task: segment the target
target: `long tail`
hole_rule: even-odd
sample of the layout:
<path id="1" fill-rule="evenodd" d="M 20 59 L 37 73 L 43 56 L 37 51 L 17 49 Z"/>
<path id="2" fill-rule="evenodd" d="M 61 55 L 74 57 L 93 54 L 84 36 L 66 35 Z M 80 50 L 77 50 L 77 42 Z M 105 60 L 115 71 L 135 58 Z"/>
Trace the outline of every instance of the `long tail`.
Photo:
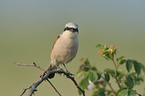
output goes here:
<path id="1" fill-rule="evenodd" d="M 56 69 L 56 66 L 55 65 L 51 63 L 48 68 L 47 71 L 50 71 Z M 53 73 L 49 75 L 48 78 L 50 79 L 54 78 L 55 74 L 56 73 Z"/>

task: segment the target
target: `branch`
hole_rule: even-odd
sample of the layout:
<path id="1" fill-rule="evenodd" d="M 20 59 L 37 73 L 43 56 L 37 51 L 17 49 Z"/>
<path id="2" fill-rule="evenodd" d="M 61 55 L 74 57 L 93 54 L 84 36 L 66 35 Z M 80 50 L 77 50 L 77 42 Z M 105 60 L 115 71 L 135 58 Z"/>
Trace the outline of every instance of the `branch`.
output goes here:
<path id="1" fill-rule="evenodd" d="M 26 91 L 32 87 L 32 86 L 29 87 L 24 89 L 23 92 L 18 96 L 22 96 Z"/>
<path id="2" fill-rule="evenodd" d="M 28 96 L 32 96 L 33 95 L 36 90 L 37 92 L 36 88 L 44 81 L 47 80 L 54 89 L 59 95 L 60 96 L 61 96 L 61 95 L 49 80 L 48 80 L 50 75 L 53 74 L 58 73 L 59 74 L 63 74 L 68 78 L 72 80 L 75 85 L 78 89 L 79 90 L 82 92 L 83 96 L 85 96 L 85 91 L 80 88 L 77 83 L 73 76 L 73 74 L 69 72 L 65 72 L 64 70 L 58 69 L 53 70 L 49 71 L 44 70 L 44 69 L 39 66 L 36 65 L 34 61 L 33 64 L 24 64 L 16 63 L 17 62 L 13 63 L 19 66 L 31 66 L 39 69 L 44 71 L 41 76 L 39 82 L 38 80 L 35 84 L 34 82 L 33 85 L 29 87 L 24 89 L 23 92 L 18 96 L 22 96 L 26 91 L 26 90 L 30 89 Z"/>
<path id="3" fill-rule="evenodd" d="M 85 96 L 85 91 L 80 88 L 74 78 L 71 73 L 67 72 L 66 72 L 63 70 L 57 69 L 59 70 L 56 69 L 54 70 L 49 71 L 46 73 L 45 74 L 43 77 L 41 77 L 39 81 L 33 84 L 31 88 L 28 96 L 32 96 L 32 95 L 36 90 L 37 87 L 45 80 L 47 80 L 50 74 L 56 74 L 54 73 L 63 74 L 68 78 L 71 79 L 77 88 L 82 92 L 83 96 Z"/>
<path id="4" fill-rule="evenodd" d="M 53 84 L 47 79 L 46 79 L 54 89 L 59 95 L 60 96 L 62 95 L 58 92 L 60 91 L 57 91 L 57 90 Z"/>
<path id="5" fill-rule="evenodd" d="M 115 67 L 115 79 L 117 83 L 119 88 L 121 89 L 121 85 L 119 84 L 117 76 L 117 72 L 118 66 L 116 66 L 116 64 L 113 58 L 112 61 Z"/>
<path id="6" fill-rule="evenodd" d="M 85 91 L 80 88 L 74 78 L 73 76 L 72 78 L 72 74 L 68 72 L 66 72 L 62 70 L 58 69 L 59 70 L 56 69 L 54 70 L 52 70 L 46 73 L 45 74 L 43 77 L 41 77 L 39 81 L 33 84 L 31 88 L 28 96 L 32 96 L 32 95 L 36 90 L 37 87 L 45 80 L 47 80 L 50 74 L 56 74 L 54 73 L 63 74 L 68 78 L 71 79 L 77 88 L 82 92 L 83 96 L 85 96 Z M 60 96 L 61 96 L 61 95 L 60 94 Z"/>
<path id="7" fill-rule="evenodd" d="M 43 79 L 40 79 L 39 81 L 33 84 L 29 92 L 28 96 L 32 96 L 33 95 L 36 90 L 37 92 L 36 88 L 43 82 Z"/>
<path id="8" fill-rule="evenodd" d="M 35 64 L 37 63 L 33 62 L 33 64 L 23 64 L 15 62 L 13 63 L 19 66 L 30 66 L 35 67 L 43 71 L 47 71 L 46 70 Z"/>
<path id="9" fill-rule="evenodd" d="M 106 80 L 103 76 L 100 78 L 104 78 L 103 79 L 108 85 L 114 94 L 116 94 L 115 90 L 113 88 L 110 83 L 106 81 Z"/>

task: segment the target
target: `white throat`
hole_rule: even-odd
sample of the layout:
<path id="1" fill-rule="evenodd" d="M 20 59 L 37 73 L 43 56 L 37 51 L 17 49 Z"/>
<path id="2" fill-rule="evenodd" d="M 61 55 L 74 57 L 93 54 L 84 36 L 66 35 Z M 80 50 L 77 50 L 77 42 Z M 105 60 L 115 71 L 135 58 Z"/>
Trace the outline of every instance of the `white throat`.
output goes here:
<path id="1" fill-rule="evenodd" d="M 74 39 L 78 37 L 78 32 L 72 32 L 65 30 L 67 31 L 64 31 L 62 35 L 67 38 Z"/>

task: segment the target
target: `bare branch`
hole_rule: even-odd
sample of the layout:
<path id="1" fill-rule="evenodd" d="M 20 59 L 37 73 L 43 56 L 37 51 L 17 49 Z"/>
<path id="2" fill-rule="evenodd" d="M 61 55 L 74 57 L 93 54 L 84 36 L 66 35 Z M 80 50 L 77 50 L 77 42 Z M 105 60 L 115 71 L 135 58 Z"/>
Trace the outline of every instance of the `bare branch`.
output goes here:
<path id="1" fill-rule="evenodd" d="M 72 73 L 66 72 L 63 70 L 58 70 L 60 69 L 56 70 L 58 69 L 47 72 L 45 76 L 43 77 L 44 79 L 48 78 L 49 75 L 53 73 L 63 74 L 62 73 L 68 78 L 71 79 L 77 88 L 82 92 L 83 96 L 85 96 L 85 91 L 81 89 L 78 85 L 76 81 L 72 75 Z"/>
<path id="2" fill-rule="evenodd" d="M 33 84 L 31 88 L 28 96 L 32 96 L 32 95 L 36 90 L 37 87 L 45 80 L 47 80 L 50 74 L 58 73 L 59 74 L 64 74 L 67 78 L 71 79 L 77 88 L 82 92 L 83 96 L 85 96 L 85 91 L 80 88 L 74 78 L 71 73 L 67 72 L 63 71 L 65 70 L 61 70 L 57 69 L 59 70 L 56 69 L 54 70 L 49 71 L 46 73 L 45 74 L 43 77 L 41 77 L 39 81 Z M 60 96 L 61 96 L 61 95 L 60 94 Z"/>
<path id="3" fill-rule="evenodd" d="M 60 96 L 62 95 L 58 92 L 60 91 L 57 91 L 57 90 L 53 84 L 47 79 L 46 79 L 54 89 L 59 95 Z"/>
<path id="4" fill-rule="evenodd" d="M 19 66 L 30 66 L 35 67 L 43 71 L 47 71 L 46 70 L 35 64 L 37 63 L 33 62 L 33 64 L 23 64 L 15 62 L 13 63 Z"/>
<path id="5" fill-rule="evenodd" d="M 33 95 L 36 90 L 37 92 L 36 88 L 44 81 L 47 80 L 54 89 L 58 94 L 60 96 L 61 96 L 61 95 L 49 80 L 49 76 L 52 74 L 58 73 L 59 74 L 63 74 L 68 78 L 72 80 L 75 85 L 78 89 L 79 90 L 82 92 L 83 96 L 85 96 L 85 91 L 81 89 L 74 78 L 73 74 L 69 72 L 65 72 L 65 71 L 60 69 L 56 69 L 49 71 L 44 70 L 44 69 L 39 66 L 36 65 L 34 61 L 33 64 L 24 64 L 16 63 L 17 62 L 13 63 L 19 66 L 31 66 L 39 69 L 44 71 L 41 76 L 40 79 L 40 80 L 35 83 L 33 83 L 33 85 L 29 87 L 24 89 L 22 93 L 19 95 L 22 96 L 26 91 L 26 90 L 30 89 L 28 96 L 32 96 Z"/>
<path id="6" fill-rule="evenodd" d="M 28 96 L 32 96 L 33 95 L 36 90 L 37 92 L 36 88 L 43 82 L 43 79 L 40 79 L 39 81 L 33 84 L 29 92 Z"/>
<path id="7" fill-rule="evenodd" d="M 32 87 L 32 86 L 29 87 L 24 89 L 23 92 L 18 96 L 22 96 L 26 91 Z"/>

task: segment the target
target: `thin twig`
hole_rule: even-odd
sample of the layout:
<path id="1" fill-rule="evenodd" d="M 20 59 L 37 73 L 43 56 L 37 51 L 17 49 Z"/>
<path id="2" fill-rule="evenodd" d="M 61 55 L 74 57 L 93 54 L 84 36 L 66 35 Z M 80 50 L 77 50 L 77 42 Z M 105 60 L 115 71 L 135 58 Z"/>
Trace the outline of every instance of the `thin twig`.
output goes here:
<path id="1" fill-rule="evenodd" d="M 24 89 L 23 92 L 18 96 L 22 96 L 26 91 L 32 87 L 32 86 L 29 87 Z"/>
<path id="2" fill-rule="evenodd" d="M 117 67 L 115 62 L 113 58 L 112 61 L 115 67 L 115 78 L 117 75 L 117 71 L 118 67 Z"/>
<path id="3" fill-rule="evenodd" d="M 102 79 L 107 83 L 110 88 L 111 88 L 112 92 L 116 94 L 115 90 L 113 88 L 110 83 L 106 81 L 104 77 L 103 76 L 100 78 L 104 78 Z"/>
<path id="4" fill-rule="evenodd" d="M 121 89 L 121 85 L 119 83 L 117 78 L 117 74 L 118 66 L 116 66 L 116 64 L 113 58 L 112 61 L 115 67 L 115 79 L 117 83 L 119 88 Z"/>
<path id="5" fill-rule="evenodd" d="M 33 64 L 23 64 L 15 62 L 13 63 L 19 66 L 30 66 L 35 67 L 43 71 L 47 71 L 46 70 L 35 64 L 37 63 L 33 62 Z"/>
<path id="6" fill-rule="evenodd" d="M 52 83 L 47 79 L 46 79 L 54 89 L 59 95 L 60 96 L 62 96 Z"/>
<path id="7" fill-rule="evenodd" d="M 116 94 L 115 90 L 113 88 L 109 82 L 107 82 L 108 85 L 111 89 L 114 94 Z"/>
<path id="8" fill-rule="evenodd" d="M 83 96 L 85 96 L 85 91 L 81 89 L 75 80 L 74 77 L 70 76 L 66 76 L 71 79 L 77 88 L 82 92 Z"/>

